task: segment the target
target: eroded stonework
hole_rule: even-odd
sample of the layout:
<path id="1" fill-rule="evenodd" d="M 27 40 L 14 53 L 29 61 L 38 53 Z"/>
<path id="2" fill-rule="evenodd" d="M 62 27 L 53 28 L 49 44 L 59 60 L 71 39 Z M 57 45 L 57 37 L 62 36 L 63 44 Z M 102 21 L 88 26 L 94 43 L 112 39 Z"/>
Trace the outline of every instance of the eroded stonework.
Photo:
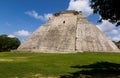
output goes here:
<path id="1" fill-rule="evenodd" d="M 45 25 L 39 27 L 36 31 L 31 34 L 29 38 L 22 43 L 18 48 L 17 51 L 37 52 L 41 52 L 56 53 L 70 53 L 83 52 L 87 51 L 88 52 L 119 52 L 119 50 L 114 43 L 110 40 L 94 25 L 86 20 L 86 19 L 81 13 L 74 11 L 64 11 L 59 13 L 53 14 L 53 18 L 52 16 Z"/>

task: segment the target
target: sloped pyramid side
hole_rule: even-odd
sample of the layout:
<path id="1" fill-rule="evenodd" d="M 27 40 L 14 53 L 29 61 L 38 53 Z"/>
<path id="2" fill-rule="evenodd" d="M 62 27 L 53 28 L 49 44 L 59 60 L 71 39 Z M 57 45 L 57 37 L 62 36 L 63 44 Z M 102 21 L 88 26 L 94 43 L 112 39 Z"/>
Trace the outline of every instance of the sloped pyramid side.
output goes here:
<path id="1" fill-rule="evenodd" d="M 17 50 L 19 51 L 23 51 L 40 52 L 81 52 L 85 51 L 94 52 L 119 52 L 119 50 L 114 44 L 114 43 L 107 38 L 97 27 L 87 21 L 84 16 L 81 15 L 83 14 L 74 14 L 77 12 L 69 11 L 65 11 L 67 12 L 62 12 L 58 14 L 53 16 L 44 26 L 40 26 L 30 37 L 19 46 Z"/>
<path id="2" fill-rule="evenodd" d="M 50 19 L 44 26 L 40 26 L 40 28 L 35 31 L 29 38 L 20 45 L 17 50 L 20 51 L 25 51 L 40 52 L 57 52 L 55 51 L 60 52 L 75 52 L 75 42 L 76 26 L 77 16 L 76 16 L 72 13 L 68 14 L 62 14 L 58 16 L 52 16 L 54 17 Z"/>
<path id="3" fill-rule="evenodd" d="M 38 45 L 40 37 L 42 39 L 45 34 L 46 33 L 48 28 L 44 26 L 40 26 L 40 28 L 39 28 L 34 32 L 30 35 L 30 37 L 26 40 L 18 47 L 17 51 L 28 51 L 28 52 L 34 49 L 38 48 L 39 44 Z M 44 33 L 44 34 L 43 35 L 43 33 Z"/>
<path id="4" fill-rule="evenodd" d="M 90 52 L 88 51 L 93 52 L 120 52 L 120 51 L 112 41 L 105 36 L 103 32 L 102 32 L 94 25 L 86 20 L 84 17 L 78 16 L 77 28 L 76 33 L 77 31 L 76 35 L 76 39 L 77 37 L 76 42 L 77 42 L 76 45 L 76 50 L 86 51 Z"/>

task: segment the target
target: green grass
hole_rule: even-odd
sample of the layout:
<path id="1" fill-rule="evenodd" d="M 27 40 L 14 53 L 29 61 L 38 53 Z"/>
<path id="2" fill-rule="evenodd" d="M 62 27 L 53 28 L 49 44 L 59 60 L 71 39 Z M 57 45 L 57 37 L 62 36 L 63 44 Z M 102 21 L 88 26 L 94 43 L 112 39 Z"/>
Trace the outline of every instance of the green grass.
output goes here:
<path id="1" fill-rule="evenodd" d="M 73 68 L 70 66 L 74 66 L 78 65 L 80 66 L 85 65 L 89 65 L 98 62 L 108 62 L 113 63 L 120 64 L 120 54 L 118 53 L 85 53 L 69 54 L 52 54 L 36 53 L 17 53 L 1 52 L 0 55 L 0 78 L 38 78 L 38 76 L 44 77 L 42 76 L 49 77 L 57 77 L 61 75 L 69 74 L 71 72 L 75 72 L 80 70 L 81 69 Z"/>

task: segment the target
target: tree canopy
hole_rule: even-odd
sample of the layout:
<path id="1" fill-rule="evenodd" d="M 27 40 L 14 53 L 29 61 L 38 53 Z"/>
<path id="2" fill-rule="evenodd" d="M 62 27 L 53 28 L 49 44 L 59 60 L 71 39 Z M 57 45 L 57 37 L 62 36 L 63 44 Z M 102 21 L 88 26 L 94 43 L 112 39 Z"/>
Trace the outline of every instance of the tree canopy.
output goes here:
<path id="1" fill-rule="evenodd" d="M 20 44 L 20 42 L 18 38 L 11 38 L 6 35 L 0 35 L 0 52 L 3 51 L 8 51 L 18 48 L 18 47 Z"/>
<path id="2" fill-rule="evenodd" d="M 91 8 L 93 9 L 93 13 L 98 13 L 101 17 L 102 18 L 98 21 L 101 22 L 103 20 L 107 20 L 112 23 L 116 24 L 116 26 L 119 26 L 120 24 L 120 6 L 119 8 L 120 4 L 120 0 L 90 0 L 91 4 Z"/>

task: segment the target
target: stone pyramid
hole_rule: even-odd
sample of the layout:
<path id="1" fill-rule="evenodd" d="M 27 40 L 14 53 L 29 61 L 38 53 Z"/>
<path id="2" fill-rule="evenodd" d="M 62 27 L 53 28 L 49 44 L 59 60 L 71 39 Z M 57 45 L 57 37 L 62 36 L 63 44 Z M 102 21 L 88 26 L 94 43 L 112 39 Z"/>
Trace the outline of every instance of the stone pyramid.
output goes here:
<path id="1" fill-rule="evenodd" d="M 48 21 L 45 25 L 40 26 L 36 31 L 31 34 L 29 38 L 22 43 L 18 48 L 17 51 L 32 52 L 40 52 L 57 53 L 68 53 L 85 52 L 119 52 L 119 50 L 114 43 L 105 36 L 96 26 L 89 22 L 87 20 L 82 14 L 81 12 L 73 11 L 65 11 L 63 12 L 55 13 Z"/>

